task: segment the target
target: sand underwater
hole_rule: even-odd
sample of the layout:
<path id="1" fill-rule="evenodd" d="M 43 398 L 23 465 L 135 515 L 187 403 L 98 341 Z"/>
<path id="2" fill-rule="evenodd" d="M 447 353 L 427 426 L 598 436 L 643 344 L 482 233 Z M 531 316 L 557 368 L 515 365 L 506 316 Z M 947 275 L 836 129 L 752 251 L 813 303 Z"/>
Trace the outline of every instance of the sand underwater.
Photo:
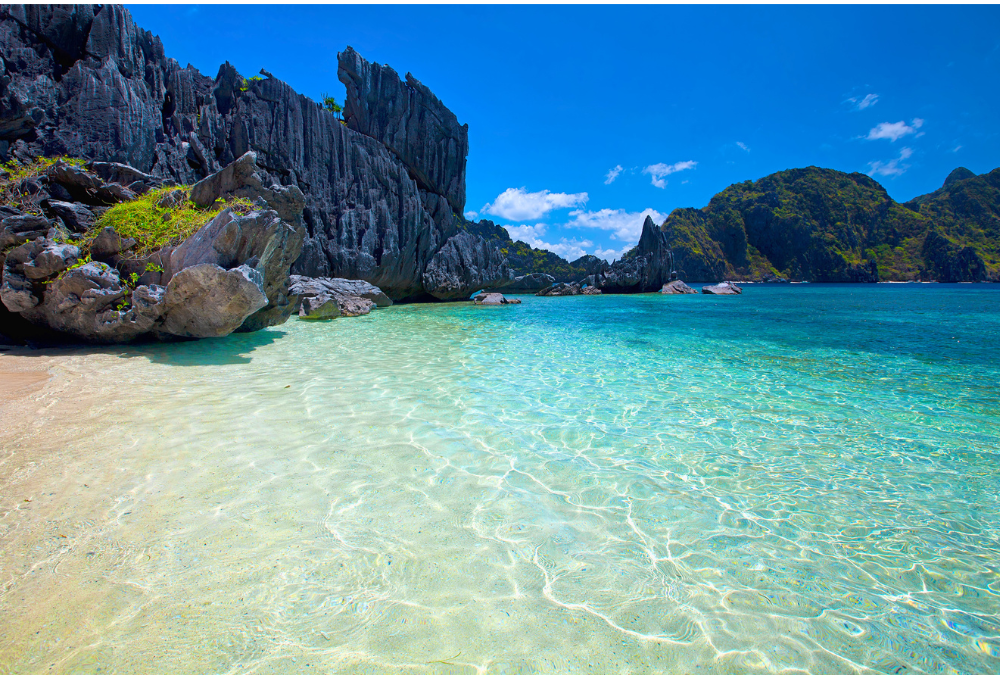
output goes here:
<path id="1" fill-rule="evenodd" d="M 524 299 L 522 306 L 405 305 L 320 324 L 294 320 L 262 332 L 182 344 L 0 351 L 0 673 L 592 672 L 597 673 L 996 673 L 1000 668 L 1000 312 L 996 285 L 748 286 L 741 297 L 639 295 Z"/>

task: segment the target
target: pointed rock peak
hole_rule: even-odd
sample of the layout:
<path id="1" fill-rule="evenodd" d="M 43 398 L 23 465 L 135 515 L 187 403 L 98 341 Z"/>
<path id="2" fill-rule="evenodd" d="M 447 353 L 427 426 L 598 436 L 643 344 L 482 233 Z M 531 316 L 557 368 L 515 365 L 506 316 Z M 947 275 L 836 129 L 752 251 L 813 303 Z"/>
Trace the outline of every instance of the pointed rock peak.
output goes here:
<path id="1" fill-rule="evenodd" d="M 950 173 L 944 182 L 943 186 L 945 187 L 962 180 L 976 176 L 976 174 L 970 170 L 964 167 L 958 167 Z"/>
<path id="2" fill-rule="evenodd" d="M 644 253 L 656 249 L 661 237 L 661 233 L 659 228 L 654 222 L 651 217 L 647 215 L 644 221 L 641 235 L 637 247 L 640 253 Z"/>

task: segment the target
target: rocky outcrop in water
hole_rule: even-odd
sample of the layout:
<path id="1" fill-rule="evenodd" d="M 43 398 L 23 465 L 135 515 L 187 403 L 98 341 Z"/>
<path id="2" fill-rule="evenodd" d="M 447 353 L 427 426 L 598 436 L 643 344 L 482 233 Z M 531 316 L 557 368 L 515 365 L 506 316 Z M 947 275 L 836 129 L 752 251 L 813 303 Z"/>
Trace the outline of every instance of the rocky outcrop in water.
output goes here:
<path id="1" fill-rule="evenodd" d="M 297 308 L 299 319 L 331 319 L 340 316 L 356 316 L 367 314 L 377 307 L 388 307 L 393 302 L 377 287 L 365 281 L 334 278 L 312 278 L 293 274 L 290 279 L 290 295 L 292 303 Z"/>
<path id="2" fill-rule="evenodd" d="M 517 299 L 508 299 L 503 294 L 494 292 L 485 292 L 475 296 L 473 299 L 475 305 L 496 306 L 514 304 L 521 304 L 521 300 Z"/>
<path id="3" fill-rule="evenodd" d="M 638 245 L 612 264 L 606 271 L 598 275 L 596 284 L 604 293 L 638 293 L 658 291 L 671 280 L 672 262 L 672 254 L 665 235 L 648 215 L 644 222 Z"/>
<path id="4" fill-rule="evenodd" d="M 49 211 L 51 219 L 35 213 L 11 214 L 3 219 L 2 240 L 9 247 L 0 257 L 2 272 L 0 279 L 0 331 L 18 333 L 17 322 L 24 322 L 73 339 L 104 343 L 127 342 L 144 336 L 165 339 L 220 337 L 237 330 L 255 330 L 285 321 L 293 309 L 287 296 L 289 268 L 300 250 L 304 232 L 294 208 L 286 213 L 288 221 L 266 206 L 266 197 L 274 193 L 266 186 L 241 186 L 243 196 L 256 199 L 257 208 L 242 215 L 224 207 L 202 227 L 182 242 L 136 255 L 137 239 L 125 237 L 96 219 L 95 212 L 104 213 L 106 201 L 128 201 L 136 198 L 133 180 L 129 188 L 102 178 L 90 169 L 59 162 L 4 188 L 13 194 L 25 194 L 24 182 L 38 183 L 38 191 L 22 201 L 22 208 Z M 148 200 L 175 205 L 187 199 L 186 190 L 168 190 L 150 195 Z M 135 173 L 122 166 L 103 168 L 105 175 L 127 180 L 136 179 Z M 46 196 L 61 189 L 69 199 L 79 195 L 85 202 L 54 201 Z"/>
<path id="5" fill-rule="evenodd" d="M 264 200 L 282 217 L 287 217 L 286 202 L 294 209 L 298 190 L 302 196 L 301 220 L 306 232 L 294 271 L 304 275 L 361 279 L 375 283 L 394 299 L 463 298 L 480 288 L 509 280 L 496 243 L 476 241 L 478 235 L 459 236 L 466 224 L 460 214 L 464 204 L 468 129 L 423 85 L 409 74 L 402 80 L 389 68 L 368 63 L 349 47 L 338 57 L 339 73 L 348 90 L 344 122 L 268 73 L 247 79 L 226 63 L 212 79 L 167 57 L 158 38 L 136 26 L 127 10 L 115 5 L 16 5 L 0 8 L 0 45 L 3 55 L 0 77 L 0 158 L 65 155 L 130 166 L 134 180 L 116 183 L 124 190 L 140 190 L 152 180 L 195 184 L 253 150 L 257 158 L 256 182 L 273 194 Z M 218 184 L 200 186 L 194 196 L 206 199 L 225 188 L 226 176 Z"/>
<path id="6" fill-rule="evenodd" d="M 716 295 L 737 295 L 742 294 L 742 288 L 730 281 L 725 281 L 718 284 L 703 286 L 701 290 L 703 294 Z"/>
<path id="7" fill-rule="evenodd" d="M 679 279 L 677 279 L 666 284 L 665 283 L 659 292 L 662 294 L 668 294 L 672 295 L 679 294 L 697 294 L 698 292 Z"/>

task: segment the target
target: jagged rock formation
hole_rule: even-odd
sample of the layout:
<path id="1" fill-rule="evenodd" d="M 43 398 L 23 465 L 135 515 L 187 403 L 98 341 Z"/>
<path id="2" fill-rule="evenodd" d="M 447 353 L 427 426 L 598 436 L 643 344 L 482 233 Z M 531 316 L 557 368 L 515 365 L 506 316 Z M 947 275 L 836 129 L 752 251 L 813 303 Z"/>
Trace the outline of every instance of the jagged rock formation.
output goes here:
<path id="1" fill-rule="evenodd" d="M 604 272 L 597 275 L 596 286 L 606 293 L 639 293 L 657 291 L 670 281 L 673 261 L 671 248 L 663 231 L 647 216 L 644 221 L 638 245 L 617 260 Z"/>
<path id="2" fill-rule="evenodd" d="M 468 149 L 468 125 L 460 125 L 455 115 L 442 104 L 430 90 L 407 72 L 404 84 L 392 68 L 367 62 L 350 46 L 338 55 L 338 76 L 348 89 L 344 117 L 349 128 L 380 141 L 405 164 L 422 190 L 444 196 L 455 212 L 461 214 L 465 205 L 465 174 Z"/>
<path id="3" fill-rule="evenodd" d="M 0 156 L 64 155 L 129 165 L 139 184 L 144 176 L 186 184 L 196 183 L 251 151 L 256 152 L 260 187 L 294 200 L 293 187 L 303 194 L 302 222 L 307 232 L 295 271 L 305 275 L 362 279 L 378 285 L 393 299 L 462 298 L 487 285 L 502 283 L 512 277 L 499 256 L 475 235 L 458 236 L 467 225 L 460 214 L 464 205 L 467 131 L 432 93 L 409 74 L 404 82 L 390 69 L 368 63 L 349 47 L 339 57 L 339 75 L 347 86 L 346 123 L 269 74 L 246 79 L 226 63 L 212 79 L 167 57 L 158 38 L 136 26 L 127 10 L 115 5 L 13 5 L 0 8 Z M 287 214 L 277 202 L 268 200 L 282 217 Z"/>

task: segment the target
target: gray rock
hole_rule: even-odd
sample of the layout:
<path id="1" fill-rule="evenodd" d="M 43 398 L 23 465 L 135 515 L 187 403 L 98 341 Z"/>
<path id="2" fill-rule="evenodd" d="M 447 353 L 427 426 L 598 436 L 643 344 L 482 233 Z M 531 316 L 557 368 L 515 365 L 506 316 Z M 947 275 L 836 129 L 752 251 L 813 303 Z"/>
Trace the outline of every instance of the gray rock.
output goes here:
<path id="1" fill-rule="evenodd" d="M 96 221 L 96 216 L 92 211 L 82 204 L 78 203 L 49 199 L 43 205 L 51 215 L 59 217 L 62 221 L 72 232 L 81 233 L 88 231 Z"/>
<path id="2" fill-rule="evenodd" d="M 69 334 L 88 342 L 109 343 L 128 342 L 149 331 L 164 310 L 164 288 L 159 286 L 141 286 L 132 291 L 121 284 L 118 272 L 103 263 L 93 262 L 72 269 L 47 286 L 42 304 L 22 311 L 21 316 L 36 324 Z"/>
<path id="3" fill-rule="evenodd" d="M 34 281 L 44 280 L 57 274 L 69 268 L 79 260 L 80 251 L 77 246 L 59 243 L 45 239 L 39 239 L 21 246 L 9 255 L 7 259 L 14 259 L 18 257 L 15 252 L 27 249 L 30 259 L 25 261 L 22 265 L 23 274 L 28 278 Z"/>
<path id="4" fill-rule="evenodd" d="M 339 305 L 334 296 L 330 294 L 321 294 L 319 295 L 302 297 L 298 315 L 300 319 L 315 320 L 327 320 L 335 318 L 341 315 Z"/>
<path id="5" fill-rule="evenodd" d="M 534 273 L 515 277 L 511 282 L 502 286 L 504 293 L 534 293 L 555 283 L 555 279 L 552 275 L 541 273 Z"/>
<path id="6" fill-rule="evenodd" d="M 136 194 L 116 183 L 106 183 L 96 175 L 79 167 L 64 162 L 59 160 L 44 171 L 49 180 L 62 186 L 76 199 L 89 204 L 110 205 L 135 199 Z"/>
<path id="7" fill-rule="evenodd" d="M 644 222 L 641 236 L 637 246 L 611 265 L 605 273 L 599 284 L 603 292 L 610 293 L 640 293 L 660 290 L 662 286 L 670 281 L 673 264 L 672 252 L 667 243 L 666 236 L 648 215 Z"/>
<path id="8" fill-rule="evenodd" d="M 110 226 L 106 226 L 91 243 L 90 252 L 93 259 L 106 262 L 112 262 L 121 252 L 129 250 L 137 245 L 136 239 L 130 238 L 123 238 Z"/>
<path id="9" fill-rule="evenodd" d="M 592 285 L 585 286 L 581 290 L 581 294 L 586 295 L 598 295 L 602 294 L 602 290 Z"/>
<path id="10" fill-rule="evenodd" d="M 431 91 L 407 72 L 405 85 L 392 68 L 367 62 L 350 46 L 338 55 L 338 76 L 347 89 L 344 117 L 348 127 L 380 141 L 405 164 L 422 189 L 445 197 L 455 212 L 463 213 L 465 204 L 465 177 L 468 148 L 468 125 L 460 125 L 455 115 L 443 105 Z"/>
<path id="11" fill-rule="evenodd" d="M 216 264 L 204 263 L 184 268 L 174 274 L 167 285 L 162 320 L 157 327 L 157 333 L 183 337 L 204 338 L 225 336 L 239 328 L 249 316 L 267 305 L 268 301 L 263 289 L 263 277 L 260 272 L 245 265 L 229 270 L 224 269 Z"/>
<path id="12" fill-rule="evenodd" d="M 256 163 L 257 153 L 249 151 L 223 169 L 207 177 L 193 186 L 190 192 L 190 198 L 197 206 L 204 207 L 209 206 L 222 196 L 231 195 L 252 199 L 263 198 L 271 208 L 275 210 L 283 220 L 294 221 L 301 213 L 305 204 L 303 193 L 297 186 L 264 185 L 265 177 L 260 173 Z"/>
<path id="13" fill-rule="evenodd" d="M 312 278 L 299 275 L 291 275 L 289 279 L 289 295 L 303 298 L 312 296 L 325 295 L 347 295 L 365 298 L 374 302 L 377 307 L 386 307 L 391 305 L 392 301 L 377 287 L 365 281 L 330 278 Z"/>
<path id="14" fill-rule="evenodd" d="M 284 322 L 295 308 L 288 299 L 288 271 L 301 250 L 304 233 L 303 226 L 283 221 L 274 210 L 262 209 L 240 217 L 228 207 L 172 251 L 164 281 L 169 284 L 170 277 L 191 266 L 209 263 L 228 269 L 253 261 L 253 265 L 262 276 L 263 289 L 268 300 L 267 307 L 248 321 L 243 330 L 255 330 Z"/>
<path id="15" fill-rule="evenodd" d="M 534 295 L 543 297 L 556 296 L 570 296 L 582 294 L 582 288 L 576 283 L 571 284 L 567 283 L 557 283 L 539 291 Z"/>
<path id="16" fill-rule="evenodd" d="M 337 295 L 333 297 L 339 308 L 341 315 L 347 317 L 354 317 L 368 314 L 371 310 L 375 309 L 376 304 L 369 299 L 350 295 Z"/>
<path id="17" fill-rule="evenodd" d="M 437 297 L 463 298 L 482 287 L 499 285 L 510 277 L 491 257 L 474 271 L 457 270 L 439 260 L 427 277 L 435 290 L 423 286 L 429 264 L 460 228 L 464 204 L 467 130 L 424 86 L 411 77 L 404 84 L 386 68 L 367 63 L 351 49 L 340 59 L 348 85 L 347 127 L 316 103 L 270 75 L 259 81 L 247 81 L 227 62 L 213 80 L 166 57 L 161 40 L 135 25 L 128 11 L 118 5 L 72 7 L 3 6 L 0 10 L 0 43 L 4 59 L 19 64 L 0 91 L 0 138 L 28 154 L 64 154 L 92 159 L 92 175 L 104 185 L 152 186 L 151 178 L 183 184 L 197 183 L 250 151 L 257 153 L 260 191 L 270 190 L 269 205 L 284 216 L 298 209 L 297 190 L 303 192 L 302 220 L 306 233 L 294 272 L 316 277 L 342 277 L 370 281 L 394 299 Z M 110 204 L 135 191 L 123 187 L 85 199 L 80 172 L 69 172 L 67 186 L 53 181 L 49 194 L 62 201 Z M 128 164 L 136 173 L 107 165 Z M 56 196 L 55 185 L 67 192 Z M 363 79 L 377 73 L 378 81 Z"/>
<path id="18" fill-rule="evenodd" d="M 423 275 L 423 285 L 427 292 L 439 299 L 451 299 L 468 298 L 470 289 L 476 290 L 490 286 L 496 279 L 507 279 L 509 270 L 507 261 L 496 242 L 485 240 L 481 237 L 463 231 L 450 238 L 429 262 Z"/>
<path id="19" fill-rule="evenodd" d="M 697 291 L 678 279 L 664 284 L 659 292 L 663 294 L 697 294 Z"/>
<path id="20" fill-rule="evenodd" d="M 742 288 L 730 281 L 725 281 L 718 284 L 703 286 L 701 290 L 703 294 L 722 295 L 737 295 L 742 293 Z"/>
<path id="21" fill-rule="evenodd" d="M 4 249 L 12 245 L 18 245 L 36 238 L 45 236 L 52 225 L 52 221 L 42 216 L 31 214 L 9 216 L 0 221 L 0 249 Z"/>
<path id="22" fill-rule="evenodd" d="M 480 305 L 495 306 L 511 304 L 521 304 L 521 299 L 509 299 L 500 293 L 492 292 L 484 292 L 474 297 L 473 300 L 476 305 Z"/>

